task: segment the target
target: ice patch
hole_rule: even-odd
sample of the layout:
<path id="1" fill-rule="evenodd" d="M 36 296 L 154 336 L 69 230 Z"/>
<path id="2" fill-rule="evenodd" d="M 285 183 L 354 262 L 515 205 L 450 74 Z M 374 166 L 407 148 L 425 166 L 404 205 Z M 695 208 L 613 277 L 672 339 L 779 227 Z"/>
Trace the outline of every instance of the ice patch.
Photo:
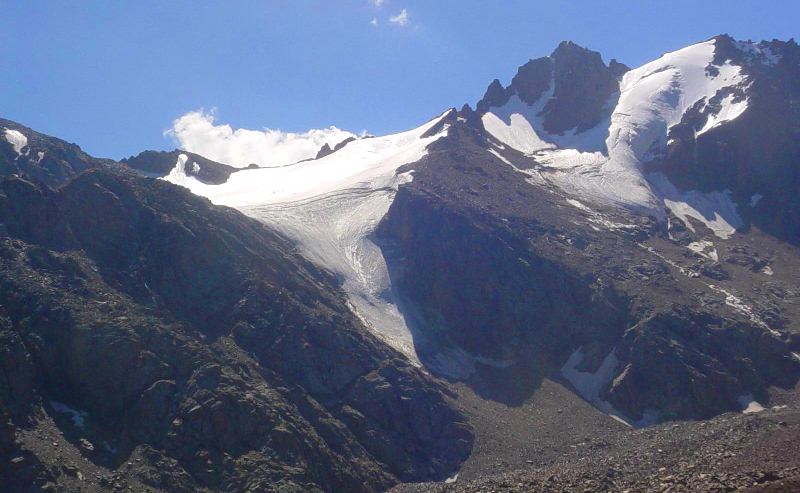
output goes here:
<path id="1" fill-rule="evenodd" d="M 199 173 L 200 169 L 200 167 L 197 162 L 193 162 L 192 165 L 192 169 L 194 173 Z"/>
<path id="2" fill-rule="evenodd" d="M 622 206 L 663 219 L 662 202 L 651 189 L 652 183 L 642 175 L 641 165 L 663 149 L 670 128 L 681 121 L 686 111 L 700 101 L 708 101 L 722 89 L 744 83 L 747 77 L 741 73 L 741 67 L 726 63 L 717 68 L 718 75 L 710 75 L 706 70 L 714 58 L 716 41 L 712 40 L 676 51 L 626 73 L 621 82 L 619 95 L 614 95 L 608 102 L 616 105 L 609 117 L 593 128 L 581 133 L 567 132 L 563 135 L 551 135 L 544 130 L 543 117 L 546 104 L 553 97 L 554 83 L 535 103 L 528 105 L 515 94 L 501 107 L 494 107 L 482 116 L 484 128 L 498 141 L 533 157 L 546 168 L 540 176 L 569 193 L 589 202 Z M 720 218 L 702 215 L 702 205 L 718 205 L 704 202 L 730 202 L 727 197 L 712 196 L 696 207 L 690 200 L 672 200 L 677 210 L 686 202 L 690 205 L 682 211 L 711 225 L 716 233 L 727 237 L 742 223 L 734 221 L 739 215 L 729 217 L 720 211 Z M 720 111 L 709 118 L 701 133 L 739 116 L 747 107 L 747 100 L 734 102 L 732 96 L 723 99 Z"/>
<path id="3" fill-rule="evenodd" d="M 456 346 L 448 346 L 450 347 L 441 348 L 430 356 L 426 361 L 426 366 L 437 374 L 444 375 L 450 378 L 463 380 L 475 373 L 477 364 L 501 369 L 510 367 L 514 364 L 514 360 L 498 360 L 482 356 L 476 356 L 471 354 Z"/>
<path id="4" fill-rule="evenodd" d="M 528 120 L 522 115 L 517 113 L 513 113 L 508 116 L 508 123 L 493 113 L 488 111 L 482 117 L 482 121 L 485 129 L 498 140 L 510 147 L 526 154 L 531 154 L 539 150 L 546 149 L 551 149 L 555 147 L 554 145 L 546 142 L 540 138 Z"/>
<path id="5" fill-rule="evenodd" d="M 179 154 L 175 167 L 170 172 L 170 173 L 162 178 L 163 180 L 192 189 L 204 185 L 194 178 L 187 175 L 185 171 L 185 167 L 189 157 L 185 154 Z"/>
<path id="6" fill-rule="evenodd" d="M 618 411 L 608 402 L 600 398 L 601 391 L 614 380 L 616 371 L 619 365 L 614 349 L 606 356 L 597 370 L 593 373 L 577 371 L 577 367 L 581 362 L 584 356 L 582 346 L 573 352 L 561 369 L 561 373 L 572 385 L 578 391 L 579 395 L 615 420 L 629 427 L 640 427 L 649 426 L 656 423 L 660 416 L 660 411 L 653 409 L 645 409 L 640 420 L 633 420 Z"/>
<path id="7" fill-rule="evenodd" d="M 109 444 L 109 442 L 104 440 L 103 443 L 104 449 L 108 452 L 112 454 L 116 454 L 117 453 L 117 449 Z"/>
<path id="8" fill-rule="evenodd" d="M 763 197 L 764 196 L 758 193 L 756 193 L 751 196 L 749 204 L 751 208 L 754 208 L 760 201 Z"/>
<path id="9" fill-rule="evenodd" d="M 14 150 L 18 155 L 22 155 L 22 149 L 28 145 L 28 140 L 26 136 L 20 132 L 16 130 L 6 128 L 4 134 L 5 138 L 12 146 Z"/>
<path id="10" fill-rule="evenodd" d="M 752 394 L 746 394 L 738 397 L 738 401 L 742 407 L 742 414 L 748 414 L 757 413 L 763 411 L 765 408 L 759 403 L 755 401 Z"/>
<path id="11" fill-rule="evenodd" d="M 696 134 L 697 137 L 712 129 L 735 119 L 743 113 L 748 108 L 748 103 L 746 99 L 736 102 L 733 101 L 735 97 L 733 94 L 728 94 L 722 99 L 720 110 L 715 114 L 709 115 L 705 125 Z"/>
<path id="12" fill-rule="evenodd" d="M 601 226 L 606 229 L 613 230 L 622 230 L 635 228 L 635 225 L 623 223 L 615 222 L 608 219 L 602 214 L 592 209 L 576 199 L 569 198 L 565 201 L 570 205 L 586 213 L 586 218 L 592 223 Z"/>
<path id="13" fill-rule="evenodd" d="M 619 363 L 613 349 L 609 353 L 604 359 L 600 366 L 594 373 L 582 372 L 576 369 L 584 358 L 582 347 L 574 351 L 561 369 L 562 374 L 573 386 L 583 398 L 590 402 L 594 402 L 598 400 L 602 389 L 612 381 L 616 370 Z"/>
<path id="14" fill-rule="evenodd" d="M 371 330 L 389 344 L 408 356 L 411 361 L 418 363 L 412 335 L 391 285 L 387 265 L 381 250 L 373 241 L 372 233 L 391 205 L 399 185 L 412 180 L 411 173 L 395 173 L 401 166 L 418 161 L 426 155 L 428 145 L 447 134 L 447 127 L 434 136 L 422 136 L 442 120 L 443 115 L 414 130 L 388 136 L 358 139 L 336 152 L 316 160 L 310 160 L 283 167 L 248 169 L 237 172 L 225 183 L 220 185 L 206 185 L 182 172 L 187 160 L 180 156 L 175 169 L 164 179 L 189 188 L 194 193 L 208 197 L 213 203 L 235 207 L 277 229 L 295 241 L 307 258 L 339 275 L 353 310 Z"/>
<path id="15" fill-rule="evenodd" d="M 443 482 L 446 484 L 451 484 L 456 483 L 459 475 L 459 473 L 457 473 L 453 476 L 448 478 Z"/>
<path id="16" fill-rule="evenodd" d="M 578 133 L 573 129 L 561 135 L 549 134 L 544 129 L 544 109 L 553 96 L 555 85 L 551 82 L 549 89 L 534 103 L 529 105 L 514 94 L 502 107 L 493 107 L 482 116 L 483 127 L 498 141 L 536 159 L 538 163 L 550 168 L 545 176 L 547 180 L 571 194 L 585 197 L 588 201 L 634 208 L 659 216 L 660 210 L 656 206 L 657 202 L 638 168 L 622 169 L 608 166 L 608 159 L 605 154 L 613 103 L 617 100 L 618 95 L 613 95 L 607 103 L 607 117 L 591 129 Z"/>
<path id="17" fill-rule="evenodd" d="M 712 242 L 701 240 L 702 241 L 693 242 L 687 245 L 687 248 L 692 251 L 715 262 L 719 261 L 717 250 L 714 248 L 714 244 Z"/>
<path id="18" fill-rule="evenodd" d="M 719 238 L 726 239 L 733 235 L 743 222 L 736 209 L 736 205 L 730 197 L 730 191 L 718 192 L 707 192 L 693 191 L 679 192 L 663 173 L 651 173 L 647 177 L 654 190 L 661 196 L 666 207 L 682 220 L 691 231 L 696 232 L 693 225 L 688 219 L 690 217 L 706 225 Z"/>
<path id="19" fill-rule="evenodd" d="M 566 199 L 566 202 L 575 207 L 584 211 L 591 212 L 592 212 L 592 210 L 584 204 L 577 200 L 573 199 Z"/>
<path id="20" fill-rule="evenodd" d="M 57 412 L 61 414 L 70 414 L 74 425 L 79 428 L 83 428 L 85 423 L 85 418 L 89 415 L 85 412 L 81 411 L 72 408 L 62 403 L 57 401 L 51 400 L 49 402 L 52 408 Z"/>
<path id="21" fill-rule="evenodd" d="M 606 104 L 605 110 L 607 117 L 592 128 L 579 133 L 572 129 L 560 135 L 548 133 L 544 127 L 544 111 L 547 104 L 553 97 L 555 86 L 552 80 L 548 89 L 537 101 L 530 105 L 524 102 L 515 93 L 502 107 L 492 107 L 482 118 L 486 130 L 496 138 L 521 152 L 529 154 L 541 150 L 557 148 L 575 149 L 584 152 L 597 152 L 605 150 L 605 143 L 614 103 L 618 95 L 613 95 Z"/>
<path id="22" fill-rule="evenodd" d="M 764 274 L 770 276 L 772 276 L 774 273 L 771 267 L 770 266 L 766 266 L 760 271 Z"/>
<path id="23" fill-rule="evenodd" d="M 642 186 L 637 179 L 641 164 L 659 148 L 663 147 L 669 128 L 680 122 L 686 111 L 699 101 L 713 97 L 720 89 L 741 83 L 744 79 L 740 67 L 728 64 L 719 67 L 719 74 L 713 77 L 706 74 L 706 68 L 713 60 L 716 43 L 712 40 L 669 53 L 654 61 L 626 73 L 621 81 L 619 102 L 612 115 L 606 144 L 609 160 L 603 167 L 603 174 L 609 177 L 606 181 L 618 178 L 626 178 L 621 187 L 617 185 L 616 193 L 628 200 L 641 200 L 647 197 L 640 193 L 631 198 L 627 189 L 630 185 Z"/>

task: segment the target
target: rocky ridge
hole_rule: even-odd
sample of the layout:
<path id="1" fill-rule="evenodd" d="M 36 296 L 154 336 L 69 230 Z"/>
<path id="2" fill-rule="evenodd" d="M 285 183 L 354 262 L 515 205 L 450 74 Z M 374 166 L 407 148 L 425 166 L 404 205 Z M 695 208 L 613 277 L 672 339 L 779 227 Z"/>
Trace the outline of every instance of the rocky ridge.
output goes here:
<path id="1" fill-rule="evenodd" d="M 442 477 L 452 472 L 468 453 L 472 439 L 469 426 L 449 401 L 445 388 L 371 336 L 348 309 L 332 278 L 292 253 L 290 245 L 260 224 L 231 209 L 219 208 L 169 183 L 104 170 L 82 174 L 58 191 L 13 176 L 0 182 L 2 245 L 0 277 L 3 364 L 0 397 L 7 420 L 2 461 L 4 484 L 18 484 L 22 489 L 54 483 L 76 473 L 59 465 L 77 452 L 90 463 L 88 470 L 103 469 L 124 476 L 124 484 L 171 490 L 272 488 L 279 484 L 284 491 L 375 491 L 415 477 Z M 43 448 L 42 436 L 53 438 L 52 449 Z M 87 489 L 108 487 L 90 479 Z M 59 446 L 73 451 L 62 456 Z M 124 468 L 129 461 L 141 467 Z"/>

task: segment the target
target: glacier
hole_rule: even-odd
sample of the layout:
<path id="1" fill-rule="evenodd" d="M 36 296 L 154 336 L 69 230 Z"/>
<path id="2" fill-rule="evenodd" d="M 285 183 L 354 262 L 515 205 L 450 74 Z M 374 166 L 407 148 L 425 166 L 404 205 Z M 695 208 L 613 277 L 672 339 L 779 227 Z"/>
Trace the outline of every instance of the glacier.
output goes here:
<path id="1" fill-rule="evenodd" d="M 298 247 L 306 258 L 331 271 L 339 277 L 352 309 L 373 332 L 416 364 L 420 364 L 411 330 L 390 282 L 388 267 L 384 255 L 372 236 L 379 222 L 388 210 L 400 185 L 413 179 L 412 172 L 397 173 L 398 168 L 418 161 L 425 156 L 429 145 L 447 134 L 448 126 L 444 125 L 434 135 L 428 135 L 452 110 L 412 130 L 386 136 L 361 138 L 349 143 L 339 150 L 322 158 L 302 161 L 287 166 L 241 170 L 233 174 L 225 184 L 208 186 L 185 173 L 188 157 L 181 153 L 174 169 L 163 179 L 190 189 L 195 194 L 207 197 L 215 204 L 230 206 L 273 227 L 297 243 Z"/>

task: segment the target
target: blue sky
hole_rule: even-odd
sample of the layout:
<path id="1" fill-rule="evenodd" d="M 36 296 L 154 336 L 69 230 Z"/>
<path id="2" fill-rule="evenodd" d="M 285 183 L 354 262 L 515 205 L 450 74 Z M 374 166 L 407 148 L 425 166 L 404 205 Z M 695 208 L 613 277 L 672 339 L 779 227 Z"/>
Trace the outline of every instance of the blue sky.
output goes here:
<path id="1" fill-rule="evenodd" d="M 0 116 L 79 144 L 91 154 L 119 159 L 145 149 L 171 149 L 175 143 L 163 134 L 175 119 L 193 110 L 216 108 L 216 122 L 252 129 L 274 128 L 295 132 L 332 125 L 355 132 L 388 133 L 413 127 L 448 107 L 478 100 L 493 77 L 507 83 L 522 62 L 550 53 L 561 40 L 569 39 L 635 67 L 664 53 L 726 31 L 739 39 L 786 39 L 800 35 L 800 1 L 722 1 L 571 1 L 383 0 L 73 1 L 0 0 Z"/>

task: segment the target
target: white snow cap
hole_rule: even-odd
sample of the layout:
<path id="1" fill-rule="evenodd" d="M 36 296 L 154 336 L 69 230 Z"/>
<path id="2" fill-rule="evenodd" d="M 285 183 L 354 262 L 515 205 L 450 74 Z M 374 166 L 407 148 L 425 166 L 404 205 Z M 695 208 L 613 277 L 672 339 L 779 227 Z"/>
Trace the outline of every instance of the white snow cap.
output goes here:
<path id="1" fill-rule="evenodd" d="M 164 134 L 173 137 L 180 148 L 187 151 L 196 153 L 213 160 L 236 167 L 245 167 L 253 163 L 267 167 L 284 165 L 315 157 L 320 148 L 325 144 L 332 147 L 355 134 L 331 126 L 324 129 L 314 129 L 300 133 L 286 132 L 276 129 L 253 130 L 245 129 L 234 129 L 228 124 L 215 124 L 215 113 L 199 110 L 187 113 L 174 121 L 172 127 Z"/>
<path id="2" fill-rule="evenodd" d="M 28 140 L 26 136 L 19 131 L 11 129 L 6 128 L 4 134 L 5 138 L 12 146 L 17 154 L 20 155 L 22 154 L 22 149 L 28 145 Z"/>

